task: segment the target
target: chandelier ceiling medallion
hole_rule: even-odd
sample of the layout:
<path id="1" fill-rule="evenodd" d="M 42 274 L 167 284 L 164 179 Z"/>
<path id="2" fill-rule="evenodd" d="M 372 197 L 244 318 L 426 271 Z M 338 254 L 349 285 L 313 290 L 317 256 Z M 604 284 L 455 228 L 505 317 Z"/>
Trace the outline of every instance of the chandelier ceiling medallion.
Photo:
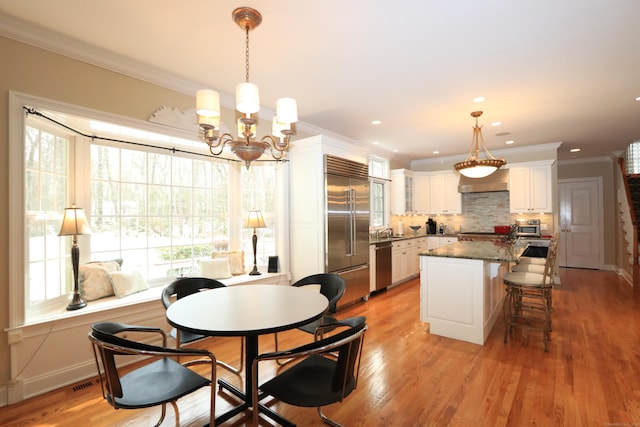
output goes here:
<path id="1" fill-rule="evenodd" d="M 205 89 L 198 90 L 196 96 L 196 110 L 198 117 L 198 124 L 202 132 L 202 137 L 209 147 L 211 154 L 218 157 L 223 151 L 225 146 L 229 146 L 231 151 L 249 167 L 251 162 L 261 157 L 265 150 L 269 148 L 274 159 L 278 160 L 282 159 L 289 146 L 291 136 L 296 134 L 294 123 L 298 121 L 296 100 L 292 98 L 281 98 L 277 100 L 276 113 L 272 123 L 272 135 L 267 135 L 256 141 L 256 129 L 257 119 L 252 116 L 260 110 L 259 92 L 257 85 L 249 82 L 249 32 L 257 27 L 262 21 L 262 16 L 257 10 L 247 7 L 239 7 L 233 11 L 232 18 L 239 27 L 244 30 L 246 35 L 245 66 L 246 73 L 245 82 L 238 84 L 236 88 L 236 110 L 245 115 L 238 120 L 238 140 L 229 133 L 218 135 L 220 128 L 220 97 L 216 91 Z"/>
<path id="2" fill-rule="evenodd" d="M 470 178 L 482 178 L 491 174 L 501 167 L 507 164 L 503 158 L 496 158 L 488 151 L 483 138 L 481 130 L 481 126 L 478 126 L 478 117 L 482 115 L 483 111 L 475 111 L 470 114 L 477 120 L 473 129 L 473 135 L 471 147 L 466 159 L 462 162 L 456 163 L 453 167 L 463 175 Z M 481 148 L 486 158 L 482 159 L 479 157 Z"/>

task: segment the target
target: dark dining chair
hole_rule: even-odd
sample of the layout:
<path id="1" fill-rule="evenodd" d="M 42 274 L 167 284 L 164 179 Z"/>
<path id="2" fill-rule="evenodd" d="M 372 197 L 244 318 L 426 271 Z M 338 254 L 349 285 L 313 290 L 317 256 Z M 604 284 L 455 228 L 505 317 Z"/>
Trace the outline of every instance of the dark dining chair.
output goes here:
<path id="1" fill-rule="evenodd" d="M 365 334 L 368 327 L 364 315 L 345 319 L 321 326 L 335 331 L 330 335 L 307 344 L 291 349 L 262 354 L 257 357 L 252 366 L 253 381 L 252 388 L 254 402 L 258 402 L 269 396 L 291 405 L 305 407 L 316 407 L 319 416 L 327 424 L 334 426 L 341 426 L 326 416 L 321 409 L 324 406 L 342 401 L 356 389 Z M 269 380 L 258 386 L 258 367 L 261 362 L 280 359 L 301 360 Z M 258 405 L 253 406 L 253 423 L 258 426 L 259 410 Z M 286 426 L 294 425 L 283 418 L 277 421 Z M 330 355 L 337 353 L 337 359 Z"/>
<path id="2" fill-rule="evenodd" d="M 103 397 L 114 409 L 138 409 L 161 405 L 162 409 L 161 416 L 156 426 L 161 424 L 166 414 L 166 404 L 171 403 L 174 408 L 176 416 L 176 425 L 179 425 L 179 413 L 176 401 L 181 398 L 206 386 L 211 386 L 209 425 L 215 424 L 215 410 L 216 360 L 214 355 L 207 350 L 166 348 L 166 333 L 161 328 L 129 325 L 113 322 L 99 322 L 92 325 L 88 336 L 92 345 Z M 122 334 L 155 334 L 162 339 L 162 346 L 158 346 L 139 342 L 124 338 Z M 210 364 L 211 372 L 206 378 L 188 367 L 195 364 Z M 128 360 L 129 364 L 134 360 L 139 367 L 124 370 L 124 375 L 119 367 Z M 195 356 L 199 358 L 182 364 L 173 359 L 181 356 Z M 140 361 L 142 355 L 144 360 Z"/>
<path id="3" fill-rule="evenodd" d="M 336 273 L 321 273 L 304 277 L 291 285 L 295 287 L 312 286 L 320 286 L 319 292 L 329 300 L 328 308 L 325 314 L 319 319 L 298 327 L 299 330 L 315 335 L 318 333 L 328 332 L 327 328 L 318 329 L 319 326 L 326 324 L 335 323 L 336 319 L 333 315 L 337 310 L 337 303 L 344 294 L 346 289 L 346 285 L 344 279 Z M 275 350 L 278 351 L 278 336 L 276 332 L 275 337 Z"/>
<path id="4" fill-rule="evenodd" d="M 175 280 L 165 288 L 162 293 L 161 300 L 166 310 L 171 304 L 174 296 L 176 300 L 195 293 L 207 290 L 225 287 L 226 285 L 214 279 L 203 277 L 183 277 Z M 173 328 L 170 332 L 170 336 L 175 339 L 177 348 L 198 341 L 208 337 L 197 334 Z M 218 361 L 218 364 L 231 372 L 235 374 L 241 374 L 244 364 L 244 339 L 241 337 L 240 363 L 238 369 L 225 362 Z"/>

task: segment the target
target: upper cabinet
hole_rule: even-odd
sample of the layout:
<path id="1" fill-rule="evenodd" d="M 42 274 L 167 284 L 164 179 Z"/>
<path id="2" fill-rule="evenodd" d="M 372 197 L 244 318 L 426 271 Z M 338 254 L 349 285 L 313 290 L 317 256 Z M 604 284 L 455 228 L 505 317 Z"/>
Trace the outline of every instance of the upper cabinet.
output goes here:
<path id="1" fill-rule="evenodd" d="M 414 211 L 414 179 L 412 171 L 405 169 L 397 169 L 395 170 L 391 170 L 391 213 L 397 215 L 401 215 Z"/>
<path id="2" fill-rule="evenodd" d="M 510 213 L 550 213 L 553 211 L 552 198 L 552 190 L 553 186 L 552 177 L 552 165 L 545 161 L 544 164 L 518 164 L 509 166 L 509 187 L 510 209 Z"/>
<path id="3" fill-rule="evenodd" d="M 462 214 L 461 201 L 461 196 L 458 190 L 458 176 L 452 171 L 425 172 L 421 171 L 412 171 L 405 169 L 391 170 L 391 206 L 392 214 L 399 215 L 413 213 L 425 215 L 434 214 Z"/>
<path id="4" fill-rule="evenodd" d="M 429 193 L 430 209 L 430 214 L 461 214 L 462 210 L 461 195 L 458 191 L 458 184 L 459 176 L 452 171 L 445 171 L 441 172 L 433 172 L 430 176 L 430 189 Z"/>
<path id="5" fill-rule="evenodd" d="M 414 189 L 413 193 L 414 197 L 414 207 L 415 213 L 420 214 L 427 215 L 431 213 L 430 208 L 430 174 L 424 172 L 413 171 Z"/>

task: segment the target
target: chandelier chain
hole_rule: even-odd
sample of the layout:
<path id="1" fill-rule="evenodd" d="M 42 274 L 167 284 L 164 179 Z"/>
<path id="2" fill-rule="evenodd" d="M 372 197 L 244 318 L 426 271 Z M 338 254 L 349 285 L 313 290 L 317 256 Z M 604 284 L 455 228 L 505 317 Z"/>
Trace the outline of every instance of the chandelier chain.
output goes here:
<path id="1" fill-rule="evenodd" d="M 249 33 L 250 29 L 248 26 L 245 28 L 246 34 L 246 49 L 245 47 L 246 63 L 245 67 L 246 75 L 246 81 L 248 84 L 249 80 Z"/>

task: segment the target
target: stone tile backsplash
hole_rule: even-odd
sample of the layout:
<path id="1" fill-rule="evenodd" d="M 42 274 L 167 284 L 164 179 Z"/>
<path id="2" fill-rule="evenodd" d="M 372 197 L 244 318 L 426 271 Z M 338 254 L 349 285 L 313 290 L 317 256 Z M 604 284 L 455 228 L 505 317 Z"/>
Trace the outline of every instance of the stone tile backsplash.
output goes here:
<path id="1" fill-rule="evenodd" d="M 444 222 L 448 233 L 471 232 L 493 232 L 493 225 L 507 225 L 515 223 L 517 219 L 539 219 L 548 226 L 548 230 L 541 234 L 553 234 L 553 214 L 513 214 L 509 212 L 509 192 L 487 192 L 485 193 L 462 193 L 462 215 L 392 215 L 391 225 L 395 233 L 401 220 L 405 235 L 413 232 L 408 225 L 421 225 L 420 234 L 426 234 L 425 223 L 431 216 L 439 225 Z"/>

